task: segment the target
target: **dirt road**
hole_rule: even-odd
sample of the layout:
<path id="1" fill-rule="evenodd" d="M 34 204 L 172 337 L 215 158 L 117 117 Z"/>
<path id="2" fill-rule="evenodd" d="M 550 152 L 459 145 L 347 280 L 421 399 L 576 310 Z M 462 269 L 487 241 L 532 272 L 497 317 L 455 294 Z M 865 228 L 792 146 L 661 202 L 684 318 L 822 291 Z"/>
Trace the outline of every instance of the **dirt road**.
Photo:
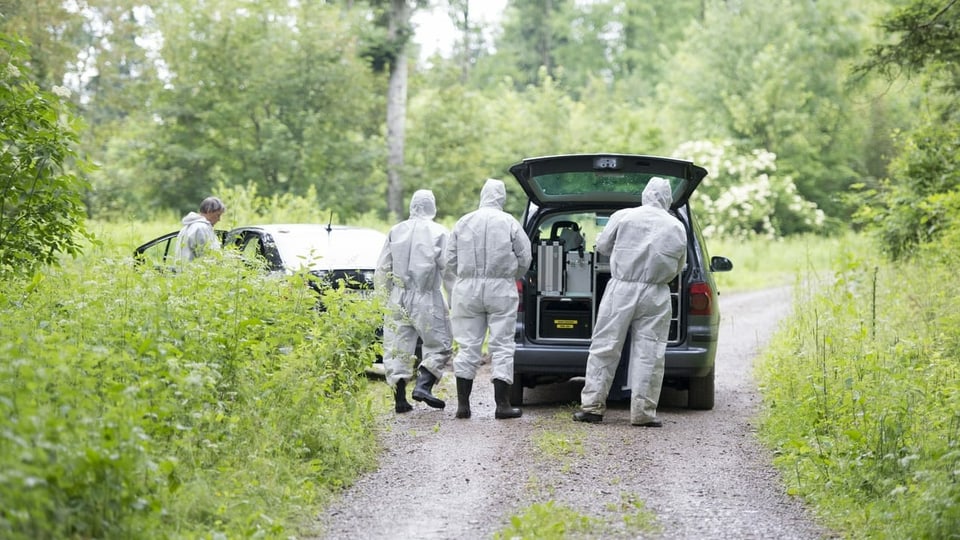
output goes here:
<path id="1" fill-rule="evenodd" d="M 445 376 L 437 393 L 448 401 L 447 409 L 438 412 L 418 403 L 413 413 L 386 416 L 382 421 L 384 452 L 381 469 L 363 477 L 318 519 L 325 538 L 406 539 L 488 539 L 533 503 L 550 501 L 607 523 L 606 527 L 584 537 L 691 539 L 812 539 L 828 537 L 798 501 L 787 496 L 767 453 L 754 438 L 754 417 L 760 404 L 751 372 L 752 361 L 790 309 L 791 298 L 788 288 L 721 296 L 722 327 L 717 360 L 716 405 L 713 411 L 691 411 L 678 406 L 685 402 L 683 393 L 665 389 L 659 412 L 663 429 L 630 427 L 627 404 L 611 406 L 601 425 L 576 424 L 570 420 L 582 383 L 567 383 L 526 390 L 522 419 L 495 420 L 489 371 L 481 372 L 475 383 L 472 419 L 455 420 L 456 397 L 452 373 Z M 624 524 L 623 513 L 634 514 L 636 500 L 657 516 L 659 531 L 645 532 Z"/>

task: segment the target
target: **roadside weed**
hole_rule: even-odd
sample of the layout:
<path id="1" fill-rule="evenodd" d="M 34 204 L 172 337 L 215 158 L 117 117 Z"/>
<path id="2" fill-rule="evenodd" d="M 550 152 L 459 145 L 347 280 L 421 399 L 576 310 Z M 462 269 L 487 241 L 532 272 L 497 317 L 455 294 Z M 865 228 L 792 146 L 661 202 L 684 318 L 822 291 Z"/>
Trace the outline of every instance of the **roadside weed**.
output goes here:
<path id="1" fill-rule="evenodd" d="M 524 540 L 529 539 L 556 540 L 570 538 L 587 538 L 591 534 L 595 534 L 598 527 L 602 527 L 602 522 L 579 513 L 573 509 L 562 505 L 557 505 L 552 501 L 530 505 L 519 514 L 511 517 L 509 525 L 493 535 L 496 540 Z"/>
<path id="2" fill-rule="evenodd" d="M 533 435 L 533 441 L 540 453 L 549 458 L 560 460 L 565 458 L 583 456 L 585 432 L 581 426 L 572 426 L 569 420 L 569 412 L 563 411 L 554 415 L 550 418 L 538 419 L 537 428 Z"/>
<path id="3" fill-rule="evenodd" d="M 28 279 L 0 283 L 0 498 L 3 502 L 0 536 L 7 538 L 168 538 L 174 532 L 183 537 L 288 537 L 303 513 L 374 463 L 376 447 L 372 431 L 373 414 L 362 371 L 375 355 L 376 307 L 332 292 L 324 298 L 326 312 L 315 311 L 316 298 L 296 279 L 271 278 L 228 257 L 194 264 L 174 274 L 134 268 L 130 258 L 114 258 L 94 247 L 88 255 Z"/>
<path id="4" fill-rule="evenodd" d="M 955 276 L 955 267 L 939 265 L 923 259 L 891 265 L 848 252 L 840 264 L 832 284 L 823 284 L 819 293 L 797 301 L 796 313 L 776 338 L 757 369 L 765 404 L 761 436 L 776 451 L 789 491 L 810 500 L 829 525 L 858 538 L 948 538 L 955 535 L 960 518 L 960 387 L 960 325 L 955 307 L 956 297 L 948 285 Z"/>
<path id="5" fill-rule="evenodd" d="M 623 492 L 621 495 L 621 501 L 618 508 L 612 509 L 622 514 L 624 524 L 628 532 L 650 534 L 662 532 L 662 526 L 659 522 L 656 514 L 646 509 L 644 502 L 635 494 Z"/>
<path id="6" fill-rule="evenodd" d="M 552 540 L 590 538 L 598 538 L 606 536 L 620 536 L 624 532 L 634 537 L 658 534 L 663 530 L 655 515 L 646 509 L 643 502 L 634 494 L 623 492 L 619 503 L 606 505 L 606 510 L 615 518 L 611 521 L 608 516 L 596 517 L 582 514 L 575 509 L 568 506 L 558 504 L 552 500 L 541 503 L 532 504 L 510 518 L 508 525 L 493 536 L 496 540 L 512 540 L 537 539 Z"/>
<path id="7" fill-rule="evenodd" d="M 549 483 L 536 475 L 532 475 L 527 478 L 525 485 L 525 489 L 533 496 L 540 497 L 544 496 L 548 497 L 552 497 L 556 491 L 556 485 Z"/>

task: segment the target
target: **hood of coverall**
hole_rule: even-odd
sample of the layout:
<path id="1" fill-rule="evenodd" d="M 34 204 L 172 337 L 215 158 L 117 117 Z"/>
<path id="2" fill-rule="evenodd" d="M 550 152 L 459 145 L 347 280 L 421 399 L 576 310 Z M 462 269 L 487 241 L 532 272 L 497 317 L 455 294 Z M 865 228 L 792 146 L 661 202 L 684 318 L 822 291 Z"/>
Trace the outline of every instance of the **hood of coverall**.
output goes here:
<path id="1" fill-rule="evenodd" d="M 196 212 L 192 211 L 182 218 L 182 224 L 184 226 L 202 222 L 203 223 L 210 224 L 208 220 L 202 215 Z"/>
<path id="2" fill-rule="evenodd" d="M 431 190 L 422 189 L 417 191 L 412 195 L 409 208 L 410 212 L 410 218 L 420 218 L 432 220 L 436 215 L 436 203 L 434 195 Z"/>
<path id="3" fill-rule="evenodd" d="M 496 179 L 488 178 L 482 188 L 479 207 L 482 208 L 487 207 L 491 207 L 502 210 L 504 204 L 506 199 L 506 194 L 504 182 Z"/>
<path id="4" fill-rule="evenodd" d="M 642 206 L 659 208 L 665 210 L 669 208 L 673 200 L 670 184 L 666 179 L 659 177 L 653 177 L 648 182 L 642 193 Z"/>

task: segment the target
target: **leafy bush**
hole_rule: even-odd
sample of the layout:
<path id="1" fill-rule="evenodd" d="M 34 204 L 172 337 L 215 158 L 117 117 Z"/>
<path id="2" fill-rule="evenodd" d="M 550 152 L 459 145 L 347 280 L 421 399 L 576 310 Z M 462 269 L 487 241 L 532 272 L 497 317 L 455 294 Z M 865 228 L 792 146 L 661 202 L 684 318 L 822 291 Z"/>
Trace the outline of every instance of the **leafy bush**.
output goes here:
<path id="1" fill-rule="evenodd" d="M 373 412 L 365 392 L 364 368 L 373 362 L 378 347 L 374 333 L 380 319 L 377 305 L 334 291 L 327 292 L 324 313 L 316 312 L 316 298 L 299 279 L 268 277 L 229 258 L 199 262 L 174 275 L 134 272 L 130 259 L 86 258 L 75 265 L 0 284 L 0 510 L 0 536 L 7 538 L 164 538 L 173 536 L 284 537 L 328 491 L 343 485 L 375 459 L 375 443 L 371 434 Z"/>
<path id="2" fill-rule="evenodd" d="M 960 223 L 955 217 L 960 209 L 960 126 L 953 122 L 929 124 L 910 133 L 903 139 L 901 151 L 890 167 L 891 179 L 871 189 L 864 189 L 860 197 L 866 200 L 855 215 L 857 222 L 870 228 L 880 239 L 882 248 L 894 261 L 913 255 L 918 247 L 935 240 L 947 231 L 960 227 Z"/>
<path id="3" fill-rule="evenodd" d="M 71 114 L 62 98 L 70 93 L 64 88 L 54 88 L 53 92 L 42 91 L 30 78 L 26 65 L 29 56 L 26 43 L 0 32 L 0 278 L 13 274 L 25 275 L 42 266 L 57 263 L 60 254 L 79 255 L 82 237 L 90 238 L 84 227 L 85 210 L 80 197 L 88 183 L 71 170 L 87 167 L 71 147 L 77 140 L 78 119 Z"/>
<path id="4" fill-rule="evenodd" d="M 806 200 L 800 195 L 792 178 L 776 172 L 776 155 L 765 150 L 756 149 L 747 154 L 738 152 L 732 142 L 690 141 L 679 146 L 673 153 L 708 169 L 709 176 L 692 196 L 707 235 L 740 238 L 758 237 L 772 239 L 795 233 L 817 231 L 824 224 L 825 216 L 815 203 Z"/>
<path id="5" fill-rule="evenodd" d="M 956 296 L 949 287 L 957 267 L 924 260 L 905 265 L 877 267 L 876 262 L 849 254 L 834 283 L 825 285 L 820 295 L 800 300 L 795 315 L 775 341 L 759 369 L 766 410 L 762 430 L 763 437 L 778 453 L 776 463 L 782 468 L 791 492 L 808 498 L 833 526 L 856 538 L 948 538 L 955 535 L 960 518 L 960 417 L 956 416 L 960 406 L 960 319 L 955 313 Z"/>

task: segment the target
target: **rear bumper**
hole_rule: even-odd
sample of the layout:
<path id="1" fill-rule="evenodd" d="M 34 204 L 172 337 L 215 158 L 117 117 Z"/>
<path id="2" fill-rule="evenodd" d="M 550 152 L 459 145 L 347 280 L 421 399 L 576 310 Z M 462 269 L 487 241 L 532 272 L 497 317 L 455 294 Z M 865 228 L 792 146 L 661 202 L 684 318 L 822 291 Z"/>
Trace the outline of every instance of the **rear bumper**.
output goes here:
<path id="1" fill-rule="evenodd" d="M 535 342 L 523 337 L 517 340 L 514 362 L 514 371 L 528 387 L 538 384 L 538 378 L 543 382 L 584 376 L 589 350 L 589 342 L 574 343 L 542 342 Z M 682 379 L 707 376 L 714 367 L 716 351 L 716 340 L 709 334 L 691 334 L 685 342 L 668 346 L 665 355 L 665 379 Z M 623 358 L 627 357 L 629 345 L 625 344 Z"/>
<path id="2" fill-rule="evenodd" d="M 514 360 L 514 370 L 516 374 L 549 375 L 572 377 L 584 377 L 588 353 L 587 349 L 574 350 L 569 347 L 560 348 L 541 345 L 517 345 Z M 707 375 L 715 364 L 708 348 L 668 348 L 665 357 L 665 377 L 698 377 Z"/>

